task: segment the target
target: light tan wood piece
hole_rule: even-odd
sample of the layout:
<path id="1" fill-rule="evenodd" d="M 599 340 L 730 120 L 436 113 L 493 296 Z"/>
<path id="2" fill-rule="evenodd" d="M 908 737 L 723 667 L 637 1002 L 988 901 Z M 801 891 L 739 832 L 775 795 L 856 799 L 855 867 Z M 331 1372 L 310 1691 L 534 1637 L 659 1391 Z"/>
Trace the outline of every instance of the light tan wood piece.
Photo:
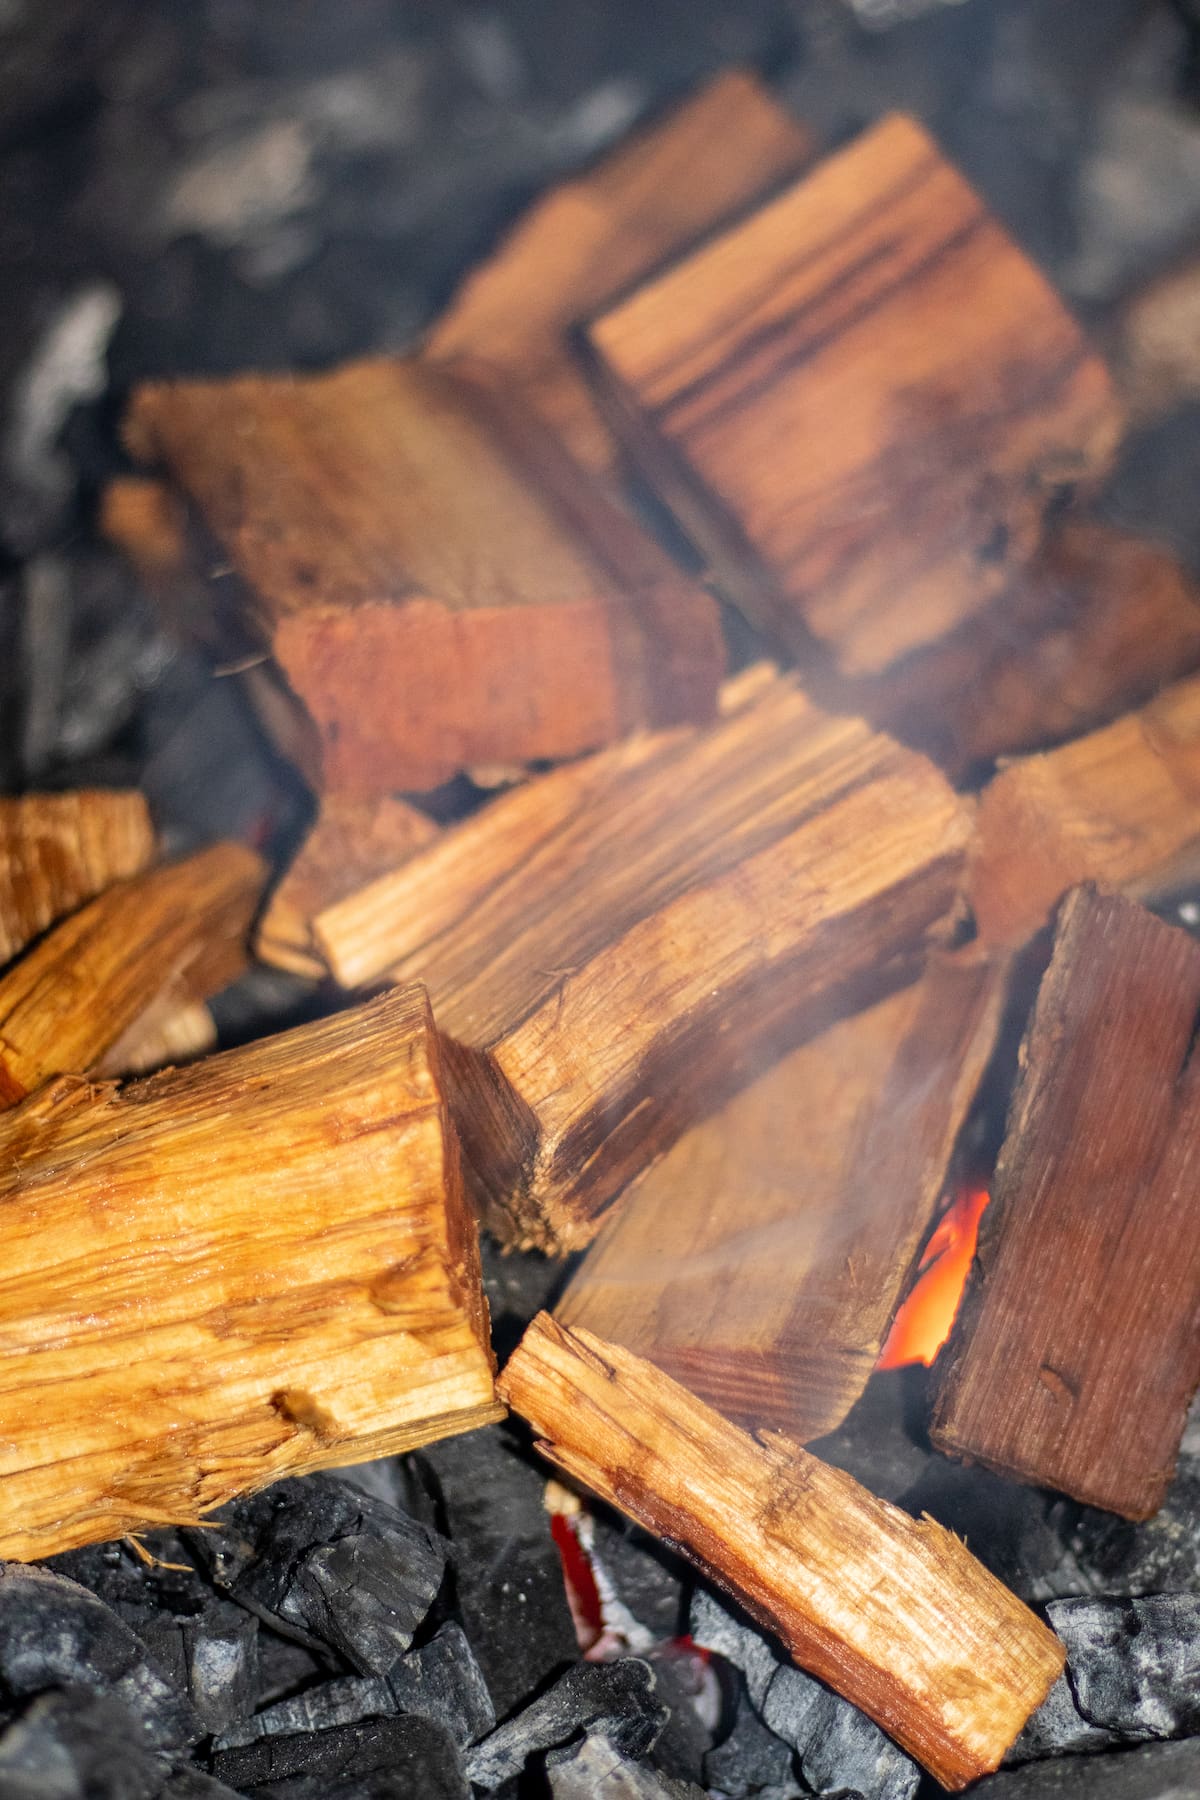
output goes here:
<path id="1" fill-rule="evenodd" d="M 916 121 L 895 115 L 821 163 L 787 190 L 595 319 L 586 336 L 598 390 L 624 441 L 707 558 L 718 581 L 756 624 L 799 658 L 820 654 L 844 677 L 877 674 L 979 611 L 1006 588 L 1037 546 L 1049 506 L 1098 482 L 1110 464 L 1120 425 L 1107 374 L 1058 297 Z"/>
<path id="2" fill-rule="evenodd" d="M 617 452 L 568 342 L 569 328 L 807 163 L 815 150 L 812 134 L 777 103 L 753 73 L 736 69 L 721 74 L 662 120 L 620 146 L 585 174 L 556 186 L 532 205 L 492 255 L 470 274 L 428 336 L 424 352 L 432 358 L 480 357 L 509 377 L 529 405 L 560 434 L 580 462 L 599 471 L 612 470 Z"/>
<path id="3" fill-rule="evenodd" d="M 866 1385 L 943 1194 L 955 1142 L 994 1045 L 1004 994 L 1004 969 L 969 954 L 937 955 L 921 981 L 820 1033 L 679 1141 L 639 1184 L 586 1257 L 555 1310 L 562 1324 L 584 1328 L 646 1358 L 737 1424 L 781 1429 L 804 1443 L 838 1426 Z"/>
<path id="4" fill-rule="evenodd" d="M 1194 255 L 1160 275 L 1130 298 L 1121 312 L 1114 335 L 1113 364 L 1120 392 L 1133 421 L 1146 424 L 1200 398 L 1200 256 Z"/>
<path id="5" fill-rule="evenodd" d="M 538 1446 L 555 1465 L 683 1552 L 780 1638 L 793 1659 L 864 1710 L 947 1787 L 956 1790 L 995 1767 L 1063 1669 L 1064 1650 L 1052 1633 L 969 1554 L 962 1542 L 928 1518 L 916 1521 L 779 1434 L 747 1435 L 646 1362 L 584 1330 L 570 1331 L 542 1313 L 534 1320 L 497 1384 L 502 1398 L 546 1440 Z"/>
<path id="6" fill-rule="evenodd" d="M 440 1024 L 463 1049 L 449 1058 L 471 1176 L 491 1227 L 506 1240 L 558 1250 L 589 1241 L 610 1203 L 690 1125 L 857 998 L 875 997 L 913 974 L 930 942 L 951 927 L 973 814 L 929 763 L 853 720 L 824 715 L 790 682 L 753 669 L 727 688 L 718 726 L 643 736 L 527 783 L 454 828 L 396 872 L 325 912 L 316 931 L 334 977 L 351 989 L 385 977 L 427 979 Z"/>
<path id="7" fill-rule="evenodd" d="M 149 865 L 156 851 L 155 836 L 144 797 L 131 790 L 92 790 L 0 798 L 0 967 L 15 957 L 41 932 L 116 881 L 132 876 Z"/>
<path id="8" fill-rule="evenodd" d="M 1020 1072 L 967 1294 L 939 1370 L 933 1434 L 939 1449 L 1136 1520 L 1153 1515 L 1167 1495 L 1190 1403 L 1200 1381 L 1200 1067 L 1194 1049 L 1200 1010 L 1200 943 L 1132 902 L 1084 888 L 1070 895 L 1061 909 L 1051 958 L 1022 1048 Z"/>
<path id="9" fill-rule="evenodd" d="M 1048 752 L 1014 761 L 997 775 L 983 793 L 969 891 L 981 939 L 992 945 L 1019 945 L 1047 923 L 1057 903 L 1071 886 L 1088 881 L 1142 899 L 1165 896 L 1200 873 L 1200 676 L 1170 686 L 1151 703 L 1097 731 Z"/>
<path id="10" fill-rule="evenodd" d="M 9 970 L 0 983 L 0 1107 L 15 1103 L 56 1075 L 92 1072 L 124 1034 L 164 997 L 174 1004 L 202 999 L 217 992 L 244 969 L 249 930 L 266 878 L 266 864 L 249 848 L 229 842 L 113 886 L 54 929 Z"/>
<path id="11" fill-rule="evenodd" d="M 288 753 L 307 722 L 304 769 L 324 788 L 366 797 L 432 788 L 473 764 L 524 763 L 586 752 L 637 727 L 711 717 L 725 658 L 716 606 L 517 403 L 465 369 L 382 360 L 356 363 L 318 377 L 266 376 L 149 385 L 135 393 L 126 429 L 140 455 L 166 465 L 217 545 L 205 616 L 194 625 L 231 661 L 268 655 L 301 719 L 277 727 Z"/>
<path id="12" fill-rule="evenodd" d="M 362 801 L 331 794 L 322 801 L 318 817 L 295 857 L 269 898 L 256 932 L 256 951 L 262 960 L 307 978 L 318 979 L 328 973 L 313 932 L 314 921 L 329 907 L 397 867 L 437 837 L 437 827 L 428 815 L 398 797 Z"/>
<path id="13" fill-rule="evenodd" d="M 174 994 L 166 994 L 150 1006 L 97 1064 L 95 1074 L 102 1078 L 121 1077 L 150 1074 L 166 1067 L 191 1062 L 215 1049 L 217 1042 L 216 1025 L 209 1008 L 200 1001 L 179 1000 Z"/>
<path id="14" fill-rule="evenodd" d="M 6 1248 L 0 1278 L 0 1556 L 26 1561 L 156 1524 L 195 1522 L 238 1494 L 293 1474 L 392 1454 L 499 1417 L 474 1225 L 463 1199 L 456 1145 L 444 1103 L 436 1039 L 423 990 L 413 987 L 337 1016 L 120 1090 L 60 1080 L 0 1119 L 0 1208 Z"/>

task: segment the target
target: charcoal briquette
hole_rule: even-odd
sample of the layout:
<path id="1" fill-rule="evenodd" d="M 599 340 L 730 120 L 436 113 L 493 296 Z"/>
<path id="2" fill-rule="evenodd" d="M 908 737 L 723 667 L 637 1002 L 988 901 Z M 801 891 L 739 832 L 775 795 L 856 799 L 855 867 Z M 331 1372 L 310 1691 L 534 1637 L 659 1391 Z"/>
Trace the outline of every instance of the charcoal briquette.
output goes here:
<path id="1" fill-rule="evenodd" d="M 547 1758 L 547 1772 L 552 1800 L 704 1800 L 704 1791 L 693 1783 L 671 1777 L 643 1763 L 624 1756 L 608 1737 L 590 1732 L 579 1744 L 553 1752 Z"/>
<path id="2" fill-rule="evenodd" d="M 1200 1738 L 1183 1742 L 1158 1744 L 1107 1754 L 1060 1758 L 1032 1764 L 986 1778 L 971 1788 L 971 1800 L 1194 1800 L 1200 1793 Z"/>
<path id="3" fill-rule="evenodd" d="M 668 1709 L 658 1700 L 653 1669 L 645 1661 L 629 1658 L 607 1663 L 576 1663 L 554 1685 L 515 1716 L 505 1721 L 469 1753 L 466 1770 L 472 1783 L 489 1794 L 523 1769 L 530 1756 L 563 1744 L 583 1730 L 607 1737 L 622 1755 L 632 1758 L 643 1756 L 654 1746 L 666 1722 Z"/>
<path id="4" fill-rule="evenodd" d="M 311 1795 L 314 1800 L 326 1800 L 339 1786 L 381 1773 L 408 1780 L 407 1792 L 424 1800 L 456 1800 L 468 1792 L 460 1751 L 444 1728 L 425 1718 L 380 1718 L 320 1731 L 265 1737 L 246 1745 L 214 1753 L 212 1770 L 218 1779 L 237 1789 L 271 1787 L 274 1800 L 278 1784 L 287 1783 L 293 1796 Z"/>

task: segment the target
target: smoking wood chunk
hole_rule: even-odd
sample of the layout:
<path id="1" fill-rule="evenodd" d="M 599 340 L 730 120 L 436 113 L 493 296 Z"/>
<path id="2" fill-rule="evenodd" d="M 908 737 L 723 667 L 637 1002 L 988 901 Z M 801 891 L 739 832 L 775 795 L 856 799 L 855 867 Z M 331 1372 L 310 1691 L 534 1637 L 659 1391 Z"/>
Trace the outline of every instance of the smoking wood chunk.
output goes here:
<path id="1" fill-rule="evenodd" d="M 166 464 L 239 580 L 209 583 L 210 635 L 236 659 L 268 652 L 317 742 L 320 784 L 361 796 L 432 788 L 472 763 L 519 763 L 586 752 L 640 725 L 711 717 L 724 655 L 716 607 L 517 404 L 465 370 L 383 360 L 353 364 L 319 377 L 263 376 L 146 386 L 134 397 L 127 428 L 138 453 Z"/>
<path id="2" fill-rule="evenodd" d="M 498 1418 L 474 1227 L 463 1200 L 455 1139 L 447 1118 L 435 1036 L 422 989 L 408 987 L 358 1009 L 121 1090 L 57 1081 L 0 1120 L 0 1201 L 6 1236 L 0 1283 L 0 1556 L 25 1561 L 155 1524 L 195 1522 L 232 1497 L 290 1474 L 387 1455 Z"/>
<path id="3" fill-rule="evenodd" d="M 152 1073 L 166 1066 L 189 1062 L 213 1050 L 217 1042 L 216 1026 L 209 1008 L 200 1001 L 181 999 L 168 992 L 154 1002 L 108 1051 L 96 1066 L 95 1073 L 102 1078 Z"/>
<path id="4" fill-rule="evenodd" d="M 1163 684 L 1188 673 L 1200 662 L 1200 591 L 1173 555 L 1144 538 L 1082 518 L 1063 525 L 999 600 L 890 675 L 842 684 L 836 700 L 853 703 L 876 723 L 923 749 L 956 777 L 988 759 L 1046 747 L 1104 723 L 1151 698 Z"/>
<path id="5" fill-rule="evenodd" d="M 958 1788 L 995 1767 L 1059 1674 L 1065 1658 L 1059 1641 L 948 1532 L 927 1518 L 917 1522 L 778 1434 L 749 1437 L 644 1360 L 581 1329 L 566 1329 L 540 1313 L 499 1380 L 500 1395 L 548 1441 L 539 1446 L 548 1459 L 677 1548 L 737 1596 L 758 1621 L 778 1635 L 795 1661 L 863 1709 L 947 1787 Z"/>
<path id="6" fill-rule="evenodd" d="M 984 791 L 979 808 L 977 841 L 970 881 L 970 895 L 981 939 L 989 944 L 1021 944 L 1046 923 L 1058 901 L 1070 887 L 1088 880 L 1141 899 L 1166 894 L 1200 872 L 1200 676 L 1170 686 L 1147 705 L 1090 734 L 1042 754 L 1019 759 L 1003 769 Z"/>
<path id="7" fill-rule="evenodd" d="M 13 1104 L 56 1075 L 93 1071 L 124 1034 L 163 998 L 174 1005 L 190 1003 L 219 991 L 245 967 L 245 940 L 267 875 L 263 861 L 246 847 L 229 842 L 113 886 L 54 929 L 0 980 L 0 1107 Z"/>
<path id="8" fill-rule="evenodd" d="M 754 75 L 737 69 L 720 75 L 661 122 L 632 138 L 583 176 L 553 188 L 527 211 L 493 256 L 469 276 L 429 335 L 424 352 L 434 358 L 478 356 L 509 376 L 533 410 L 558 431 L 580 462 L 600 471 L 614 467 L 616 449 L 568 344 L 568 329 L 809 161 L 815 148 L 810 132 L 778 105 Z"/>
<path id="9" fill-rule="evenodd" d="M 1049 504 L 1104 475 L 1119 429 L 1107 373 L 1056 295 L 916 121 L 895 115 L 594 321 L 587 334 L 596 382 L 618 430 L 744 612 L 792 653 L 809 658 L 816 645 L 843 676 L 877 673 L 977 612 L 1002 591 L 1035 548 Z"/>
<path id="10" fill-rule="evenodd" d="M 950 928 L 972 813 L 926 761 L 853 720 L 824 715 L 789 682 L 754 669 L 728 686 L 717 726 L 639 737 L 506 793 L 394 873 L 324 913 L 315 928 L 333 975 L 348 988 L 390 976 L 427 979 L 441 1026 L 459 1042 L 447 1058 L 477 1196 L 493 1229 L 506 1240 L 557 1250 L 588 1242 L 613 1199 L 688 1127 L 861 994 L 873 999 L 914 972 L 930 939 Z"/>
<path id="11" fill-rule="evenodd" d="M 14 958 L 45 929 L 114 882 L 135 875 L 151 861 L 155 852 L 155 838 L 144 797 L 130 790 L 80 790 L 55 794 L 33 794 L 16 798 L 0 798 L 0 966 Z"/>
<path id="12" fill-rule="evenodd" d="M 1048 968 L 1022 1050 L 1022 1066 L 977 1253 L 976 1270 L 940 1368 L 933 1437 L 939 1448 L 1137 1520 L 1152 1515 L 1166 1495 L 1190 1399 L 1200 1380 L 1200 1067 L 1191 1053 L 1200 1007 L 1200 944 L 1131 902 L 1082 888 L 1063 904 Z"/>
<path id="13" fill-rule="evenodd" d="M 747 1430 L 769 1425 L 806 1442 L 839 1425 L 867 1382 L 944 1188 L 955 1140 L 990 1055 L 1004 994 L 1003 968 L 959 955 L 936 957 L 923 980 L 823 1032 L 678 1141 L 636 1188 L 581 1265 L 555 1312 L 564 1325 L 585 1328 L 648 1359 Z"/>
<path id="14" fill-rule="evenodd" d="M 1134 295 L 1123 311 L 1116 330 L 1113 358 L 1114 371 L 1122 398 L 1132 418 L 1140 424 L 1151 421 L 1200 397 L 1200 256 L 1194 256 L 1164 273 Z"/>
<path id="15" fill-rule="evenodd" d="M 323 799 L 317 819 L 293 861 L 271 895 L 256 931 L 256 950 L 263 960 L 306 977 L 320 978 L 327 972 L 313 932 L 313 922 L 325 909 L 397 867 L 437 836 L 437 827 L 427 815 L 401 799 L 357 800 L 332 794 Z"/>

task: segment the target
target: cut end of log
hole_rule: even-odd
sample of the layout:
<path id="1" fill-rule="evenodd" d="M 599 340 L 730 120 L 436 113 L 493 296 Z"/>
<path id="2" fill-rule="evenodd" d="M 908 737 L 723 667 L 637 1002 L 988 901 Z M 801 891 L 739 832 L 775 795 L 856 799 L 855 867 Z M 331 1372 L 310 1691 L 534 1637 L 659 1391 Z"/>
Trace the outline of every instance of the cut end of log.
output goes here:
<path id="1" fill-rule="evenodd" d="M 135 876 L 152 861 L 157 845 L 145 798 L 135 791 L 92 789 L 0 799 L 0 967 L 12 960 L 48 927 L 114 883 Z"/>

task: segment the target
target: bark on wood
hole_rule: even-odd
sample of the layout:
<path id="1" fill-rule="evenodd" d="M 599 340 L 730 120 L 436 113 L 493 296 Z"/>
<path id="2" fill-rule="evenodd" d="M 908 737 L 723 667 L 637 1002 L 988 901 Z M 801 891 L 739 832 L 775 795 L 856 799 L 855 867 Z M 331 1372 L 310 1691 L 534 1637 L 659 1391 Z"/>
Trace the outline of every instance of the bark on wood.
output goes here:
<path id="1" fill-rule="evenodd" d="M 643 736 L 525 784 L 450 831 L 394 874 L 325 912 L 316 930 L 331 970 L 348 988 L 421 970 L 443 1028 L 459 1041 L 449 1065 L 458 1090 L 464 1146 L 490 1226 L 506 1240 L 557 1250 L 589 1241 L 614 1198 L 689 1126 L 855 999 L 873 998 L 912 975 L 929 941 L 950 927 L 972 815 L 928 762 L 852 720 L 823 715 L 789 682 L 752 670 L 724 692 L 725 717 L 713 728 Z"/>
<path id="2" fill-rule="evenodd" d="M 147 866 L 155 854 L 155 838 L 144 797 L 128 790 L 82 790 L 0 799 L 0 965 L 9 962 L 49 926 L 115 882 L 134 875 Z"/>
<path id="3" fill-rule="evenodd" d="M 993 945 L 1018 945 L 1042 928 L 1069 887 L 1087 881 L 1140 898 L 1163 896 L 1200 873 L 1200 676 L 1170 686 L 1146 706 L 1097 731 L 1045 753 L 1015 761 L 998 774 L 983 793 L 969 890 L 981 940 Z"/>
<path id="4" fill-rule="evenodd" d="M 474 763 L 521 763 L 587 751 L 641 725 L 711 717 L 724 655 L 716 607 L 515 402 L 462 367 L 453 372 L 411 361 L 357 363 L 320 377 L 246 377 L 145 387 L 133 399 L 128 432 L 141 454 L 166 462 L 238 579 L 210 582 L 208 634 L 236 659 L 267 651 L 318 741 L 320 784 L 363 797 L 433 787 Z"/>
<path id="5" fill-rule="evenodd" d="M 237 844 L 223 844 L 111 887 L 48 934 L 0 979 L 0 1106 L 12 1105 L 58 1074 L 92 1072 L 135 1022 L 165 997 L 175 1003 L 199 1000 L 220 990 L 243 969 L 250 925 L 266 878 L 266 867 L 255 853 Z"/>
<path id="6" fill-rule="evenodd" d="M 1158 1508 L 1169 1484 L 1190 1398 L 1200 1379 L 1200 1068 L 1192 1052 L 1200 1004 L 1200 944 L 1131 902 L 1081 889 L 1066 900 L 1022 1056 L 1022 1068 L 979 1244 L 977 1269 L 941 1367 L 933 1439 L 944 1450 L 1136 1519 Z"/>
<path id="7" fill-rule="evenodd" d="M 462 1195 L 457 1150 L 443 1100 L 435 1037 L 423 991 L 413 987 L 344 1014 L 120 1090 L 62 1080 L 0 1119 L 0 1207 L 6 1249 L 0 1279 L 0 1556 L 28 1560 L 154 1524 L 194 1522 L 236 1495 L 293 1473 L 391 1454 L 498 1417 L 474 1229 Z"/>
<path id="8" fill-rule="evenodd" d="M 432 358 L 479 357 L 506 374 L 525 400 L 562 437 L 579 461 L 599 471 L 612 471 L 617 452 L 568 343 L 568 329 L 778 183 L 798 173 L 814 152 L 812 135 L 775 102 L 754 75 L 743 71 L 724 72 L 660 123 L 618 148 L 582 177 L 558 185 L 531 207 L 491 257 L 470 275 L 426 340 L 425 353 Z"/>
<path id="9" fill-rule="evenodd" d="M 499 1394 L 548 1441 L 539 1446 L 551 1461 L 683 1552 L 777 1634 L 796 1661 L 863 1709 L 949 1788 L 958 1789 L 996 1765 L 1061 1671 L 1065 1654 L 1055 1636 L 970 1555 L 962 1543 L 931 1520 L 916 1521 L 778 1434 L 757 1440 L 733 1426 L 649 1364 L 584 1330 L 571 1331 L 540 1314 L 499 1379 Z"/>
<path id="10" fill-rule="evenodd" d="M 256 950 L 262 960 L 309 978 L 319 979 L 328 973 L 314 934 L 314 922 L 326 909 L 399 866 L 437 836 L 437 828 L 428 815 L 399 798 L 361 801 L 331 794 L 322 801 L 317 820 L 269 900 L 256 931 Z"/>
<path id="11" fill-rule="evenodd" d="M 1038 543 L 1048 506 L 1104 475 L 1119 432 L 1108 376 L 1057 296 L 915 121 L 894 116 L 593 322 L 587 336 L 597 388 L 627 445 L 708 558 L 717 578 L 753 621 L 799 657 L 819 650 L 843 677 L 876 674 L 975 614 L 1006 588 Z"/>
<path id="12" fill-rule="evenodd" d="M 651 1361 L 713 1407 L 748 1429 L 771 1426 L 807 1442 L 839 1424 L 868 1381 L 942 1195 L 956 1139 L 993 1047 L 1004 993 L 1003 969 L 970 955 L 938 956 L 919 983 L 826 1030 L 685 1136 L 641 1182 L 590 1252 L 555 1310 L 562 1324 L 585 1328 Z"/>

